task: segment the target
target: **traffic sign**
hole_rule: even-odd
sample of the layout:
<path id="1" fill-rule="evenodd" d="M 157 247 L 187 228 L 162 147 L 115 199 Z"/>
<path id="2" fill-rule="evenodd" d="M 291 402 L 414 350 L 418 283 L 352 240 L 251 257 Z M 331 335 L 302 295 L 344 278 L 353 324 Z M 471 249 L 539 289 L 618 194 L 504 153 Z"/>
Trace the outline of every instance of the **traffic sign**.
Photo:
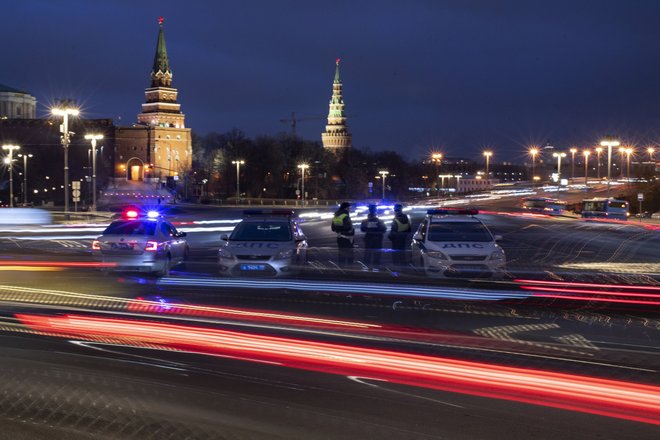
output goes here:
<path id="1" fill-rule="evenodd" d="M 71 183 L 72 189 L 77 190 L 75 189 L 80 189 L 80 181 L 74 181 Z"/>
<path id="2" fill-rule="evenodd" d="M 638 193 L 637 196 L 638 201 L 643 201 L 644 199 L 644 194 L 642 193 Z"/>
<path id="3" fill-rule="evenodd" d="M 72 192 L 73 197 L 75 198 L 79 198 L 81 194 L 81 191 L 78 189 L 74 189 Z"/>

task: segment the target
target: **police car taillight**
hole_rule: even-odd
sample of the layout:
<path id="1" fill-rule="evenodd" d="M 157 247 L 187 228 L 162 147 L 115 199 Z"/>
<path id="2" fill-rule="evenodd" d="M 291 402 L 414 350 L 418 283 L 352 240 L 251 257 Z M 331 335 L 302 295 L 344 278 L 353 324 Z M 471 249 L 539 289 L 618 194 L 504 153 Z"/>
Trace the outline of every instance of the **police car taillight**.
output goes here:
<path id="1" fill-rule="evenodd" d="M 449 215 L 478 215 L 480 211 L 473 209 L 430 209 L 427 211 L 427 215 L 434 215 L 438 216 Z"/>
<path id="2" fill-rule="evenodd" d="M 101 250 L 100 244 L 99 240 L 93 240 L 92 245 L 92 250 Z"/>
<path id="3" fill-rule="evenodd" d="M 154 241 L 148 241 L 146 242 L 145 251 L 157 251 L 158 247 L 158 242 Z"/>
<path id="4" fill-rule="evenodd" d="M 124 210 L 121 217 L 127 220 L 134 220 L 138 218 L 139 214 L 138 210 L 133 208 L 129 208 L 125 210 Z"/>

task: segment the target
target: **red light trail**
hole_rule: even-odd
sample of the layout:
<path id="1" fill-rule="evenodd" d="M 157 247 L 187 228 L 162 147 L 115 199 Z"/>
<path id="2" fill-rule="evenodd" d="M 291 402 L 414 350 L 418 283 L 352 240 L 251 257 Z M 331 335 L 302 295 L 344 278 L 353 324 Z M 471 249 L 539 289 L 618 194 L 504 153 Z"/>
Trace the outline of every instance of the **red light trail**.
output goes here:
<path id="1" fill-rule="evenodd" d="M 534 404 L 660 425 L 660 387 L 592 377 L 429 356 L 335 344 L 214 329 L 144 321 L 67 315 L 54 317 L 21 314 L 16 316 L 23 324 L 35 330 L 52 335 L 94 341 L 107 339 L 122 340 L 137 346 L 147 344 L 169 349 L 190 351 L 210 355 L 244 358 L 262 362 L 275 362 L 289 367 L 350 376 L 355 376 L 447 391 Z"/>

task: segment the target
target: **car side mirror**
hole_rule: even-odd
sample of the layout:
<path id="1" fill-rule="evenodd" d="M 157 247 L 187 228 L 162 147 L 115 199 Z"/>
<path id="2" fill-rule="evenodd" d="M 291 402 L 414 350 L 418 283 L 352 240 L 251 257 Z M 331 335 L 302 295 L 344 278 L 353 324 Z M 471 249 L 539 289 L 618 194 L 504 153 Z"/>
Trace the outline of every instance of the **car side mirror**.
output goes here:
<path id="1" fill-rule="evenodd" d="M 494 237 L 495 241 L 501 241 L 503 240 L 503 236 L 501 235 L 495 235 Z"/>
<path id="2" fill-rule="evenodd" d="M 186 237 L 187 235 L 187 233 L 182 231 L 178 232 L 177 236 L 180 237 Z"/>
<path id="3" fill-rule="evenodd" d="M 413 236 L 413 240 L 416 241 L 423 241 L 423 237 L 421 233 L 415 233 Z"/>
<path id="4" fill-rule="evenodd" d="M 229 238 L 228 234 L 222 234 L 220 238 L 223 241 L 228 241 L 229 239 Z"/>

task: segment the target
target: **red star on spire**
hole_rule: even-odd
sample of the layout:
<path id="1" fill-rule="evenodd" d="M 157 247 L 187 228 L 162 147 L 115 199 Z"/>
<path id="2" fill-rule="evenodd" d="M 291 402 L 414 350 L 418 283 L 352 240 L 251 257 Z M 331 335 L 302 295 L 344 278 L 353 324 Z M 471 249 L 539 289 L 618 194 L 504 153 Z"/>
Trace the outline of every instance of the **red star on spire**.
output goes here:
<path id="1" fill-rule="evenodd" d="M 164 19 L 161 15 L 158 19 L 158 20 L 159 25 L 163 26 L 162 25 L 164 21 Z"/>
<path id="2" fill-rule="evenodd" d="M 340 62 L 340 58 L 337 58 L 336 61 L 337 66 Z"/>

